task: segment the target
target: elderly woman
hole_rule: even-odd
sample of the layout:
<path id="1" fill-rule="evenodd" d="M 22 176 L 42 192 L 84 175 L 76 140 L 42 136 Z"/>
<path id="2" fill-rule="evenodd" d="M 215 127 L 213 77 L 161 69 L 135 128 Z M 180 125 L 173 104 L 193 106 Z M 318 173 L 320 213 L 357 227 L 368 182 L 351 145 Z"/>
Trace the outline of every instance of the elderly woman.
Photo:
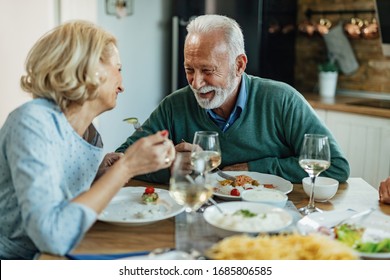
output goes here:
<path id="1" fill-rule="evenodd" d="M 33 99 L 11 113 L 0 132 L 0 259 L 30 259 L 40 251 L 63 255 L 72 249 L 96 220 L 98 215 L 127 181 L 134 176 L 167 168 L 174 157 L 174 147 L 167 137 L 167 131 L 160 131 L 135 143 L 122 154 L 110 154 L 100 166 L 104 168 L 110 166 L 101 176 L 95 179 L 103 153 L 102 149 L 98 144 L 96 131 L 91 128 L 92 120 L 100 114 L 115 107 L 117 95 L 123 91 L 120 56 L 113 36 L 95 25 L 82 21 L 74 21 L 59 26 L 38 40 L 29 53 L 26 64 L 26 74 L 21 79 L 21 87 L 32 94 Z"/>

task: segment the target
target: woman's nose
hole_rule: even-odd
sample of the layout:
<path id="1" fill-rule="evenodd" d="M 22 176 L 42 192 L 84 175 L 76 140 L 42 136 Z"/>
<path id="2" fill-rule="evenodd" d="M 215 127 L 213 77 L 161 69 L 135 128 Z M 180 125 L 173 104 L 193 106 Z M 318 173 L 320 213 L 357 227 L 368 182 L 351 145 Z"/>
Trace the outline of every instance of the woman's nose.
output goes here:
<path id="1" fill-rule="evenodd" d="M 123 85 L 122 84 L 119 86 L 118 87 L 120 93 L 124 92 L 125 89 Z"/>

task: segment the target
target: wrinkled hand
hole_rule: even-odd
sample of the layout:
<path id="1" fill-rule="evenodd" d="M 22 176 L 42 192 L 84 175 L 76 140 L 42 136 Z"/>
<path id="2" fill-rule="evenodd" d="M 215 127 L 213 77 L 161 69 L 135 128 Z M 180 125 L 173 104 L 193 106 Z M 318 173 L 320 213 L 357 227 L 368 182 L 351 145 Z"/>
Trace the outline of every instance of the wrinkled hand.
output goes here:
<path id="1" fill-rule="evenodd" d="M 119 158 L 123 156 L 123 153 L 117 153 L 111 152 L 113 153 L 107 153 L 104 157 L 100 165 L 99 166 L 97 174 L 95 180 L 105 173 Z"/>
<path id="2" fill-rule="evenodd" d="M 165 130 L 156 133 L 156 134 L 141 138 L 132 145 L 125 151 L 124 155 L 120 160 L 128 169 L 130 177 L 143 174 L 157 171 L 164 168 L 168 168 L 172 163 L 175 157 L 175 149 L 171 140 L 168 139 L 168 132 Z"/>
<path id="3" fill-rule="evenodd" d="M 123 153 L 109 153 L 107 154 L 106 154 L 99 168 L 103 167 L 109 167 L 113 165 L 119 158 L 123 156 Z"/>
<path id="4" fill-rule="evenodd" d="M 188 169 L 189 173 L 192 169 L 191 158 L 191 154 L 193 146 L 193 144 L 186 142 L 182 142 L 178 144 L 175 147 L 176 154 L 179 154 L 179 152 L 182 156 L 182 162 L 184 162 L 184 163 L 183 167 Z M 171 173 L 172 171 L 172 169 L 174 164 L 172 164 L 171 169 Z"/>
<path id="5" fill-rule="evenodd" d="M 379 190 L 379 201 L 383 203 L 390 204 L 390 177 L 388 177 L 388 178 L 380 183 Z"/>

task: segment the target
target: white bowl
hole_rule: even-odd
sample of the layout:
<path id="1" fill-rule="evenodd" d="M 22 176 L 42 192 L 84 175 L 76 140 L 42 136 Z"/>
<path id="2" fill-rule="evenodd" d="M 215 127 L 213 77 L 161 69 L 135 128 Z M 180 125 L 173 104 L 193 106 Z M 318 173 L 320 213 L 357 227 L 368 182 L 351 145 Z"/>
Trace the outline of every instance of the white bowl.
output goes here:
<path id="1" fill-rule="evenodd" d="M 220 213 L 216 206 L 208 206 L 203 214 L 206 221 L 212 228 L 217 235 L 222 238 L 236 234 L 249 234 L 270 233 L 277 233 L 289 226 L 292 223 L 293 219 L 290 213 L 281 208 L 266 204 L 241 201 L 219 203 L 218 205 L 225 214 Z M 233 214 L 240 210 L 244 210 L 257 215 L 254 217 L 245 217 L 241 215 L 235 215 Z"/>
<path id="2" fill-rule="evenodd" d="M 337 192 L 339 186 L 339 182 L 336 180 L 331 178 L 325 177 L 317 177 L 315 181 L 314 196 L 314 200 L 320 202 L 324 202 L 331 199 Z M 302 180 L 303 189 L 308 196 L 310 196 L 311 186 L 311 181 L 310 177 L 307 177 Z"/>
<path id="3" fill-rule="evenodd" d="M 271 189 L 262 189 L 254 190 L 256 189 L 252 189 L 250 190 L 246 190 L 242 192 L 241 197 L 244 201 L 262 203 L 270 204 L 271 205 L 282 208 L 285 206 L 288 199 L 288 196 L 280 191 Z"/>

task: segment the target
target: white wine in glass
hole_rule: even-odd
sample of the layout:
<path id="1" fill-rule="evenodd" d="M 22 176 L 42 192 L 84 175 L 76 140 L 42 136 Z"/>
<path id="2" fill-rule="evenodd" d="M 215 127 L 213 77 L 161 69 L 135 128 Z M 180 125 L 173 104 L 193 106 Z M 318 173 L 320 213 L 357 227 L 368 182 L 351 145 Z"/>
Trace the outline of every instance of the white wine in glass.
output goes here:
<path id="1" fill-rule="evenodd" d="M 186 250 L 187 252 L 192 254 L 195 246 L 192 242 L 197 239 L 194 235 L 195 229 L 194 222 L 196 219 L 196 212 L 213 194 L 213 187 L 207 180 L 207 174 L 193 170 L 188 170 L 188 167 L 190 159 L 186 159 L 184 155 L 177 153 L 173 166 L 170 182 L 170 187 L 169 189 L 171 197 L 179 204 L 185 206 L 188 231 L 188 242 Z"/>
<path id="2" fill-rule="evenodd" d="M 198 210 L 203 204 L 207 202 L 212 195 L 213 194 L 212 187 L 210 187 L 205 183 L 197 182 L 192 182 L 184 181 L 180 179 L 173 179 L 172 177 L 170 184 L 170 191 L 171 195 L 178 204 L 185 206 L 186 212 L 190 212 Z"/>
<path id="3" fill-rule="evenodd" d="M 314 134 L 305 134 L 299 158 L 299 163 L 302 168 L 306 171 L 311 179 L 311 189 L 309 201 L 308 205 L 299 209 L 299 212 L 303 215 L 307 215 L 313 212 L 323 212 L 315 206 L 314 197 L 315 185 L 315 181 L 319 174 L 330 167 L 330 162 L 331 158 L 328 137 L 324 135 Z"/>
<path id="4" fill-rule="evenodd" d="M 213 131 L 197 131 L 194 136 L 193 143 L 193 149 L 191 155 L 191 161 L 194 168 L 198 170 L 203 168 L 203 172 L 207 173 L 217 167 L 221 164 L 221 150 L 219 140 L 219 136 L 217 132 Z"/>

